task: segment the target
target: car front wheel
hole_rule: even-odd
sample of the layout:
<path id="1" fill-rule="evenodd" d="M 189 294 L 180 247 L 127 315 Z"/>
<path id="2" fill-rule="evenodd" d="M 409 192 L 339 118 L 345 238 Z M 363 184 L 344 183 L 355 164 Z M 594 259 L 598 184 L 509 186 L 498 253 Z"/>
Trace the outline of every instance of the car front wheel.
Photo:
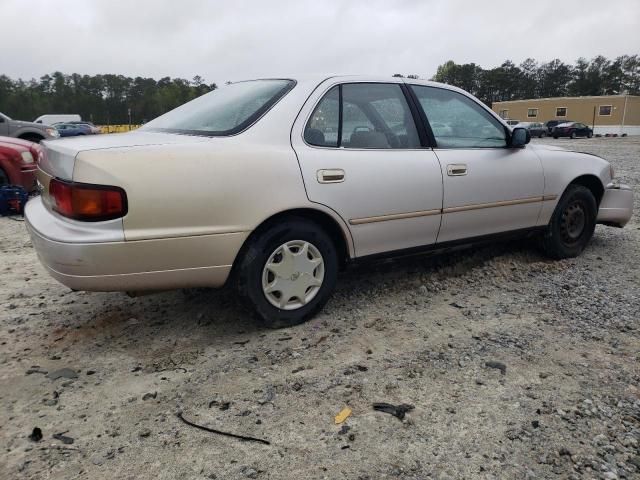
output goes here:
<path id="1" fill-rule="evenodd" d="M 593 235 L 595 228 L 597 212 L 597 204 L 594 196 L 590 190 L 580 185 L 569 185 L 557 205 L 550 222 L 543 236 L 542 245 L 544 252 L 549 256 L 556 259 L 570 258 L 578 255 L 582 252 Z"/>
<path id="2" fill-rule="evenodd" d="M 282 328 L 302 323 L 320 310 L 328 300 L 336 284 L 338 268 L 338 257 L 335 245 L 325 231 L 314 223 L 302 218 L 294 218 L 275 224 L 261 232 L 252 240 L 245 252 L 238 267 L 237 278 L 237 285 L 240 296 L 252 307 L 263 324 L 270 328 Z"/>

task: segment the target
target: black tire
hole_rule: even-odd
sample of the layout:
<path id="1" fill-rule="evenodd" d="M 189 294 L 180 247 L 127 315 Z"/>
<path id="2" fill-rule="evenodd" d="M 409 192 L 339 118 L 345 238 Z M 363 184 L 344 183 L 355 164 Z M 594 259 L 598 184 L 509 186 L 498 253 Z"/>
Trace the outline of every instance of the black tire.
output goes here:
<path id="1" fill-rule="evenodd" d="M 5 171 L 1 168 L 0 169 L 0 186 L 7 185 L 11 184 L 10 183 L 10 180 L 8 176 Z"/>
<path id="2" fill-rule="evenodd" d="M 36 134 L 27 134 L 20 137 L 21 139 L 35 143 L 38 143 L 44 139 L 44 137 Z"/>
<path id="3" fill-rule="evenodd" d="M 576 134 L 574 130 L 572 133 L 571 131 L 570 137 L 571 139 L 575 139 L 576 138 Z"/>
<path id="4" fill-rule="evenodd" d="M 572 258 L 578 256 L 584 249 L 593 235 L 596 223 L 597 209 L 596 199 L 590 190 L 584 186 L 571 184 L 567 188 L 557 205 L 550 222 L 542 238 L 542 247 L 545 254 L 554 259 Z"/>
<path id="5" fill-rule="evenodd" d="M 588 139 L 592 138 L 593 134 L 592 132 L 588 132 L 587 134 L 587 138 L 590 138 Z"/>
<path id="6" fill-rule="evenodd" d="M 543 138 L 546 137 L 546 133 L 545 132 L 541 132 L 539 135 L 539 138 Z"/>
<path id="7" fill-rule="evenodd" d="M 338 255 L 336 247 L 329 235 L 315 223 L 303 218 L 293 217 L 274 224 L 261 231 L 250 242 L 244 251 L 235 272 L 238 293 L 254 310 L 262 324 L 269 328 L 281 328 L 300 324 L 316 314 L 326 303 L 334 290 L 337 279 L 338 267 Z M 315 296 L 305 304 L 295 309 L 287 310 L 275 306 L 267 299 L 267 295 L 263 290 L 263 271 L 268 260 L 283 244 L 298 240 L 310 243 L 320 254 L 324 263 L 324 276 Z"/>
<path id="8" fill-rule="evenodd" d="M 558 139 L 559 137 L 556 135 L 553 136 L 554 139 Z"/>

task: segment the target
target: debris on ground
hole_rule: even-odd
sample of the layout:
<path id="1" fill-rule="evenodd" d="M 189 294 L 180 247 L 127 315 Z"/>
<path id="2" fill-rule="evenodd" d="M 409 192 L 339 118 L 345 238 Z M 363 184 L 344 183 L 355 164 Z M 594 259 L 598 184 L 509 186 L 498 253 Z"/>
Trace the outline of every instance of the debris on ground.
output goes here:
<path id="1" fill-rule="evenodd" d="M 74 379 L 78 378 L 78 374 L 75 370 L 68 368 L 61 368 L 63 369 L 56 370 L 48 373 L 47 376 L 49 379 L 54 380 L 61 378 Z"/>
<path id="2" fill-rule="evenodd" d="M 31 441 L 38 442 L 43 439 L 43 435 L 41 430 L 39 427 L 35 427 L 32 431 L 32 432 L 28 437 Z"/>
<path id="3" fill-rule="evenodd" d="M 335 424 L 340 424 L 344 422 L 352 413 L 352 410 L 348 407 L 346 407 L 340 411 L 334 418 Z"/>
<path id="4" fill-rule="evenodd" d="M 59 440 L 63 442 L 64 444 L 69 445 L 74 443 L 74 438 L 64 435 L 64 434 L 68 432 L 64 432 L 60 433 L 57 433 L 52 436 L 53 439 Z"/>
<path id="5" fill-rule="evenodd" d="M 390 414 L 396 417 L 401 420 L 405 419 L 405 414 L 415 408 L 413 405 L 407 404 L 394 405 L 392 404 L 381 402 L 377 402 L 372 405 L 374 410 L 379 411 Z"/>
<path id="6" fill-rule="evenodd" d="M 184 418 L 182 412 L 178 412 L 176 415 L 181 421 L 188 425 L 208 432 L 230 437 L 245 441 L 249 441 L 261 443 L 266 445 L 270 445 L 270 441 L 249 436 L 241 435 L 223 431 L 207 427 L 194 423 Z"/>

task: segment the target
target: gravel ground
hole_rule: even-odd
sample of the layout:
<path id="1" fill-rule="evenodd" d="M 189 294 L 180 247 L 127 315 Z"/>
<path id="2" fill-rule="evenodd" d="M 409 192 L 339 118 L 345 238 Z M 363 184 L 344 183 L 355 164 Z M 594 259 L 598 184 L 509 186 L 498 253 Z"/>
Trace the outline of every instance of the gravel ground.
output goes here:
<path id="1" fill-rule="evenodd" d="M 20 219 L 0 219 L 1 274 L 0 279 L 0 439 L 4 451 L 0 459 L 0 478 L 183 479 L 285 478 L 590 479 L 640 478 L 640 224 L 636 215 L 624 230 L 598 226 L 592 243 L 580 258 L 557 262 L 546 260 L 527 242 L 500 244 L 440 257 L 417 257 L 356 267 L 341 275 L 336 295 L 321 315 L 300 327 L 269 332 L 256 327 L 231 294 L 224 291 L 171 292 L 132 299 L 120 294 L 71 292 L 48 277 L 39 264 Z M 620 178 L 635 187 L 636 211 L 640 211 L 640 137 L 623 139 L 561 140 L 547 142 L 598 154 L 612 161 Z M 188 426 L 176 416 L 180 411 L 187 420 L 216 429 L 268 440 L 270 445 L 223 436 Z M 372 409 L 372 402 L 415 405 L 403 420 Z M 334 425 L 334 416 L 347 405 L 354 413 L 341 425 Z M 44 436 L 38 443 L 27 438 L 37 426 Z"/>

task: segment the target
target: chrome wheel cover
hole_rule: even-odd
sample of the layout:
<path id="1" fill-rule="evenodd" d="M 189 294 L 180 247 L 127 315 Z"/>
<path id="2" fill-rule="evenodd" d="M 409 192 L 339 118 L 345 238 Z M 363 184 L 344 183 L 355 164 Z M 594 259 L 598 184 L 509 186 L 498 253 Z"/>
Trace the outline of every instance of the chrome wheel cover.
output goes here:
<path id="1" fill-rule="evenodd" d="M 309 242 L 302 240 L 292 240 L 281 245 L 270 255 L 263 269 L 262 278 L 262 289 L 267 300 L 274 306 L 283 310 L 294 310 L 302 307 L 307 304 L 318 294 L 323 282 L 325 270 L 323 257 L 317 248 Z"/>

